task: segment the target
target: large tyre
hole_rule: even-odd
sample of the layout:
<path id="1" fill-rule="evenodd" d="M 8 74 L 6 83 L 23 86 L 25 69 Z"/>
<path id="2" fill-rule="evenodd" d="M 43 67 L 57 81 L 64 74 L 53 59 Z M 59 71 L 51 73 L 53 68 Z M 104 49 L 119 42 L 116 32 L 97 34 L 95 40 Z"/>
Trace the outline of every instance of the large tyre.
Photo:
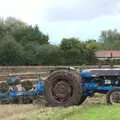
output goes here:
<path id="1" fill-rule="evenodd" d="M 112 90 L 108 91 L 108 94 L 107 92 L 106 98 L 107 104 L 120 104 L 120 88 L 113 88 Z"/>
<path id="2" fill-rule="evenodd" d="M 53 106 L 62 106 L 66 107 L 64 106 L 78 105 L 83 92 L 83 89 L 80 83 L 80 79 L 79 75 L 78 75 L 74 72 L 67 71 L 63 70 L 58 70 L 60 71 L 56 71 L 51 74 L 45 81 L 44 88 L 45 86 L 45 99 L 47 100 L 48 104 L 52 105 Z"/>

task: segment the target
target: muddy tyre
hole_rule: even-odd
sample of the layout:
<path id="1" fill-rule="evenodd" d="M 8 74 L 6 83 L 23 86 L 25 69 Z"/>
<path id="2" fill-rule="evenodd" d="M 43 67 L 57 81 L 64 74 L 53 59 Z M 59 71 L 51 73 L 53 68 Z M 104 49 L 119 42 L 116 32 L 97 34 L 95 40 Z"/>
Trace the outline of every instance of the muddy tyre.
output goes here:
<path id="1" fill-rule="evenodd" d="M 83 92 L 83 89 L 81 85 L 80 84 L 80 79 L 79 75 L 78 75 L 74 72 L 67 71 L 61 70 L 57 71 L 56 71 L 51 74 L 45 81 L 44 88 L 45 86 L 45 98 L 47 101 L 49 105 L 54 106 L 65 106 L 63 107 L 74 105 L 78 105 Z"/>
<path id="2" fill-rule="evenodd" d="M 108 91 L 108 94 L 107 92 L 106 98 L 107 104 L 120 104 L 120 88 L 113 88 L 112 90 Z"/>

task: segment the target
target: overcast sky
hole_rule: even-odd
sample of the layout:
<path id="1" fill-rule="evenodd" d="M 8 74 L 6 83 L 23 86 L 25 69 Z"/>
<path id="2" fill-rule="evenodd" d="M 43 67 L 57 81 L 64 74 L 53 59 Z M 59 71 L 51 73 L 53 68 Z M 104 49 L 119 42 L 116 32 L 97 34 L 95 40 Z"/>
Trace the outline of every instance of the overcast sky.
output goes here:
<path id="1" fill-rule="evenodd" d="M 11 16 L 17 18 L 26 22 L 33 25 L 38 24 L 40 28 L 41 31 L 49 35 L 50 37 L 50 42 L 56 44 L 60 43 L 61 39 L 64 37 L 77 37 L 81 39 L 81 40 L 85 40 L 93 38 L 98 39 L 101 30 L 113 29 L 115 28 L 120 29 L 120 0 L 0 0 L 0 16 L 6 18 L 7 16 Z"/>

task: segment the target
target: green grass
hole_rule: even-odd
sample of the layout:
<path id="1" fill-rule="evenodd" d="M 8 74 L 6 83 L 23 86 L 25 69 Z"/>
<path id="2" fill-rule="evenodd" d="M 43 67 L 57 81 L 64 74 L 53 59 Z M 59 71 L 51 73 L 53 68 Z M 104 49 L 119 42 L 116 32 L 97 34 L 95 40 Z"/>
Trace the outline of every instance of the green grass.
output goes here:
<path id="1" fill-rule="evenodd" d="M 37 111 L 32 113 L 29 113 L 23 118 L 19 120 L 120 120 L 120 106 L 118 105 L 111 106 L 105 105 L 84 105 L 82 106 L 77 107 L 61 108 L 46 108 L 43 110 L 42 111 L 40 110 Z"/>
<path id="2" fill-rule="evenodd" d="M 91 105 L 91 108 L 85 109 L 87 110 L 81 113 L 82 114 L 77 113 L 70 117 L 69 120 L 120 120 L 120 106 L 96 106 L 92 107 Z"/>

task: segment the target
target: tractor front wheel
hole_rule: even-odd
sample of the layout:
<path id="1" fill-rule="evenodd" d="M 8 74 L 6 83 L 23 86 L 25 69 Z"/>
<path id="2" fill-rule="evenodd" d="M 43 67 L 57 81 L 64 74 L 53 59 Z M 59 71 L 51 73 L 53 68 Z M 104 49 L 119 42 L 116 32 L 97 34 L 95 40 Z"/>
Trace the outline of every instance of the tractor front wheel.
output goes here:
<path id="1" fill-rule="evenodd" d="M 120 104 L 120 88 L 113 88 L 112 90 L 108 91 L 106 98 L 107 102 L 107 104 Z"/>

